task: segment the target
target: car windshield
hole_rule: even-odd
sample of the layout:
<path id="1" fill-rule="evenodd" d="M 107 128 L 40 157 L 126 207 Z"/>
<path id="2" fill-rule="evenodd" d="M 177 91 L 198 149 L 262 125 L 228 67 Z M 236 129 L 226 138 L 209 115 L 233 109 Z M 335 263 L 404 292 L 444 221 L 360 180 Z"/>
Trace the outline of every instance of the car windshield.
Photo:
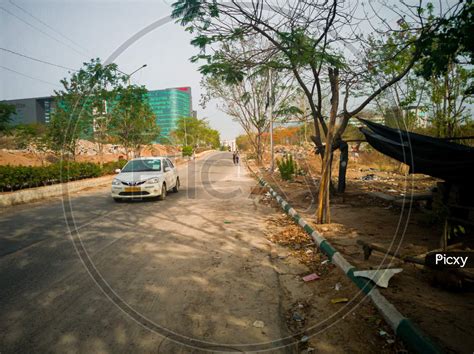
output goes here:
<path id="1" fill-rule="evenodd" d="M 122 172 L 132 172 L 153 171 L 161 171 L 161 160 L 159 159 L 146 159 L 142 160 L 133 160 L 127 163 L 121 171 Z"/>

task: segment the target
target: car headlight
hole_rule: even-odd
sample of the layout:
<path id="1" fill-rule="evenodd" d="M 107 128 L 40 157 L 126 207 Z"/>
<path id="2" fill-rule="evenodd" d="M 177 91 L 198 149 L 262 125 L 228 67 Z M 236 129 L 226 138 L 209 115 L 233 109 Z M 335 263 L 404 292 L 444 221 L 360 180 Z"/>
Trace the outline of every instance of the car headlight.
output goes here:
<path id="1" fill-rule="evenodd" d="M 160 179 L 158 178 L 152 178 L 148 180 L 147 179 L 146 184 L 156 184 L 160 183 Z"/>
<path id="2" fill-rule="evenodd" d="M 121 185 L 122 184 L 120 180 L 116 179 L 115 178 L 112 182 L 112 185 L 116 185 L 114 186 Z"/>

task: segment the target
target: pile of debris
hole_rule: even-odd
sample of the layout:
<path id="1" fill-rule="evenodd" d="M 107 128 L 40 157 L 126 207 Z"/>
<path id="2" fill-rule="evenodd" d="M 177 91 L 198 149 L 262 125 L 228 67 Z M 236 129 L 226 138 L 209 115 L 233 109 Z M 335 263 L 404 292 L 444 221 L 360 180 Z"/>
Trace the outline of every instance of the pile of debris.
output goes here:
<path id="1" fill-rule="evenodd" d="M 284 155 L 291 154 L 294 158 L 299 159 L 304 159 L 308 157 L 308 153 L 312 153 L 310 152 L 312 151 L 305 147 L 301 146 L 296 146 L 292 145 L 288 146 L 282 145 L 276 145 L 274 151 L 275 153 L 283 156 Z"/>

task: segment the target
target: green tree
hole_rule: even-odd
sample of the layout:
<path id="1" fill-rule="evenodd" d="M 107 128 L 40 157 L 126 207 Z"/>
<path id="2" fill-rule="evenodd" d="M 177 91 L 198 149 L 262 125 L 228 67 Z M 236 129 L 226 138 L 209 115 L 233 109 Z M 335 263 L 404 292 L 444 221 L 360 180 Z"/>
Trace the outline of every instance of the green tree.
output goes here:
<path id="1" fill-rule="evenodd" d="M 15 114 L 16 112 L 15 106 L 8 104 L 0 102 L 0 132 L 3 133 L 7 131 L 9 127 L 9 124 L 11 120 L 11 116 Z"/>
<path id="2" fill-rule="evenodd" d="M 160 134 L 160 130 L 156 122 L 156 117 L 151 108 L 146 98 L 147 91 L 144 86 L 131 85 L 119 88 L 116 92 L 117 95 L 111 110 L 111 133 L 126 150 L 127 159 L 130 155 L 133 150 L 134 156 L 140 156 L 143 146 L 149 145 L 156 141 Z"/>
<path id="3" fill-rule="evenodd" d="M 401 30 L 390 35 L 385 43 L 371 39 L 371 49 L 368 53 L 368 80 L 375 85 L 383 76 L 396 74 L 405 67 L 410 58 L 409 52 L 414 52 L 418 46 L 424 49 L 420 59 L 409 73 L 402 79 L 376 98 L 377 107 L 385 117 L 386 124 L 408 130 L 412 130 L 426 122 L 420 122 L 419 113 L 423 112 L 436 129 L 436 135 L 442 137 L 452 137 L 462 124 L 470 118 L 470 112 L 469 105 L 471 101 L 469 92 L 472 85 L 473 70 L 455 59 L 465 48 L 449 35 L 454 42 L 453 45 L 444 43 L 439 46 L 435 45 L 440 34 L 440 28 L 433 30 L 432 38 L 427 39 L 419 43 L 414 40 L 415 35 L 411 34 L 414 28 L 410 28 L 410 24 L 401 21 L 400 26 Z M 433 8 L 427 7 L 428 18 L 435 27 L 439 20 L 443 27 L 452 26 L 458 16 L 452 16 L 445 19 L 437 19 L 432 16 Z M 440 58 L 427 58 L 427 43 L 434 46 L 432 56 L 441 55 Z M 404 55 L 395 55 L 401 46 L 406 46 L 408 50 Z M 384 63 L 376 67 L 371 65 L 372 62 Z M 453 29 L 454 33 L 464 38 L 458 31 Z M 419 75 L 428 72 L 432 76 Z M 440 53 L 441 48 L 447 52 Z"/>
<path id="4" fill-rule="evenodd" d="M 196 147 L 205 146 L 214 148 L 218 148 L 220 145 L 220 136 L 218 131 L 211 128 L 208 121 L 204 119 L 199 119 L 196 117 L 182 117 L 177 120 L 176 129 L 172 132 L 172 136 L 175 138 L 177 143 L 186 146 L 191 146 Z"/>
<path id="5" fill-rule="evenodd" d="M 449 9 L 446 16 L 434 16 L 434 6 L 429 3 L 425 8 L 419 7 L 418 11 L 420 18 L 426 13 L 426 18 L 422 24 L 423 28 L 431 26 L 430 35 L 425 37 L 416 45 L 420 48 L 421 57 L 419 65 L 416 72 L 428 81 L 434 77 L 439 78 L 444 76 L 452 70 L 453 65 L 460 64 L 469 67 L 474 64 L 474 43 L 472 39 L 472 33 L 474 33 L 474 2 L 471 0 L 461 0 L 454 3 Z M 468 96 L 474 94 L 474 84 L 471 82 L 469 86 L 465 88 L 465 92 Z"/>
<path id="6" fill-rule="evenodd" d="M 57 92 L 56 102 L 56 106 L 52 114 L 48 127 L 48 139 L 51 150 L 58 156 L 63 158 L 75 160 L 77 145 L 79 138 L 87 133 L 92 125 L 92 121 L 88 120 L 89 115 L 83 113 L 87 108 L 85 105 L 87 99 L 78 92 L 74 92 L 74 89 L 65 91 Z"/>
<path id="7" fill-rule="evenodd" d="M 70 78 L 61 80 L 64 89 L 56 91 L 56 106 L 50 124 L 51 149 L 57 152 L 63 151 L 74 159 L 78 138 L 85 137 L 91 138 L 97 144 L 101 163 L 102 163 L 103 147 L 109 138 L 111 115 L 106 103 L 113 101 L 117 95 L 117 91 L 126 80 L 126 76 L 119 72 L 116 64 L 103 65 L 97 57 L 86 64 L 78 71 L 71 74 Z"/>
<path id="8" fill-rule="evenodd" d="M 25 124 L 17 125 L 14 130 L 14 137 L 18 148 L 22 149 L 29 148 L 34 155 L 41 161 L 42 165 L 45 163 L 46 155 L 50 148 L 50 144 L 47 125 L 42 124 Z"/>
<path id="9" fill-rule="evenodd" d="M 469 123 L 472 119 L 470 106 L 474 102 L 469 94 L 470 87 L 472 86 L 472 70 L 453 63 L 448 68 L 444 75 L 440 77 L 433 75 L 429 83 L 430 97 L 430 105 L 428 113 L 435 130 L 436 137 L 453 137 L 460 133 L 462 126 Z"/>

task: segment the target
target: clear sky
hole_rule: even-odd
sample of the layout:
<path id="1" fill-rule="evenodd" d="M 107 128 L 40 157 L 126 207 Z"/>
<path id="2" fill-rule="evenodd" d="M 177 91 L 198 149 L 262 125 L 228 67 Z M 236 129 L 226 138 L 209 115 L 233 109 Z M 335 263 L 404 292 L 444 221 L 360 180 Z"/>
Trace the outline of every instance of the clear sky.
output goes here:
<path id="1" fill-rule="evenodd" d="M 109 0 L 81 1 L 77 0 L 45 1 L 41 0 L 0 0 L 0 47 L 52 63 L 71 68 L 79 68 L 83 62 L 95 57 L 105 60 L 124 42 L 146 26 L 170 14 L 172 0 L 123 1 Z M 149 90 L 182 86 L 191 86 L 193 93 L 193 106 L 200 118 L 208 118 L 212 127 L 219 130 L 223 139 L 231 139 L 242 132 L 240 126 L 216 108 L 216 103 L 212 101 L 204 111 L 199 105 L 201 93 L 199 67 L 188 60 L 198 50 L 189 44 L 191 37 L 181 26 L 172 22 L 159 27 L 136 42 L 115 60 L 123 72 L 129 73 L 144 64 L 148 65 L 133 76 L 134 82 L 145 85 Z M 37 62 L 0 50 L 0 100 L 53 95 L 53 90 L 59 88 L 59 80 L 68 75 L 67 70 Z"/>

